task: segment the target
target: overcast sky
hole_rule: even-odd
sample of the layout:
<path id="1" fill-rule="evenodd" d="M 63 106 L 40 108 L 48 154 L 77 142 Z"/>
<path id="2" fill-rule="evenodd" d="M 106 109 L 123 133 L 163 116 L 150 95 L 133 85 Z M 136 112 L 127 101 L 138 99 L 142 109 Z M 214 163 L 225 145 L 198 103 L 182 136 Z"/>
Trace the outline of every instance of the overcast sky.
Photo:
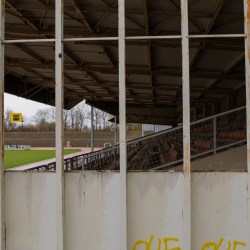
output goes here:
<path id="1" fill-rule="evenodd" d="M 38 109 L 42 109 L 51 107 L 50 105 L 46 105 L 41 103 L 25 99 L 26 98 L 19 97 L 5 93 L 4 96 L 4 104 L 5 110 L 8 106 L 14 113 L 21 113 L 28 118 L 30 118 L 35 114 Z"/>

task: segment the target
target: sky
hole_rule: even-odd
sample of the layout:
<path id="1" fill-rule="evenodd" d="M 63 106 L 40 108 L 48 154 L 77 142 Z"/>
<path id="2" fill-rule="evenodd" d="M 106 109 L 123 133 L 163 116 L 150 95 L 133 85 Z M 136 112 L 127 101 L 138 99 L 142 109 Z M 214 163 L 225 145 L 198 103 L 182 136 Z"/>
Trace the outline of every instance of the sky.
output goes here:
<path id="1" fill-rule="evenodd" d="M 5 93 L 4 96 L 4 107 L 6 111 L 6 108 L 10 108 L 15 113 L 22 113 L 22 115 L 27 117 L 29 119 L 33 117 L 38 109 L 50 108 L 51 107 L 50 105 L 46 105 L 38 102 L 33 101 L 20 97 L 19 97 Z"/>

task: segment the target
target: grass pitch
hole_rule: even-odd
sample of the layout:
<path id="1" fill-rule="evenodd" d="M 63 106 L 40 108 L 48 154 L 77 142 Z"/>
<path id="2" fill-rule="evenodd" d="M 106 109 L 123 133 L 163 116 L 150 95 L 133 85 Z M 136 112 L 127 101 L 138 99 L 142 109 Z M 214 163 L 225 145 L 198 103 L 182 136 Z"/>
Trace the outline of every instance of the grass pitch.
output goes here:
<path id="1" fill-rule="evenodd" d="M 8 169 L 28 164 L 53 158 L 55 158 L 55 150 L 28 150 L 24 151 L 5 151 L 5 169 Z M 64 155 L 73 154 L 73 153 L 80 152 L 80 150 L 64 150 Z"/>

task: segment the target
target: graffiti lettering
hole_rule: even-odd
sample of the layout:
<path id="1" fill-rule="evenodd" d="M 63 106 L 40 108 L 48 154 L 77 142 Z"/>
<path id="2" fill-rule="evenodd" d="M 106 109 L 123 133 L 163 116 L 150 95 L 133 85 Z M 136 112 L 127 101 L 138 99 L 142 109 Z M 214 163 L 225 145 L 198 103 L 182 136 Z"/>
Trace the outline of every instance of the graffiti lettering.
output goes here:
<path id="1" fill-rule="evenodd" d="M 224 240 L 222 237 L 218 245 L 214 242 L 208 242 L 203 245 L 202 250 L 205 250 L 209 248 L 210 250 L 221 250 L 218 248 L 220 248 Z M 144 244 L 146 248 L 144 249 L 147 250 L 152 250 L 151 247 L 151 245 L 154 239 L 154 237 L 152 234 L 149 242 L 139 240 L 134 244 L 133 249 L 134 250 L 136 250 L 138 245 Z M 164 238 L 163 241 L 165 245 L 165 250 L 181 250 L 181 248 L 179 247 L 172 248 L 168 248 L 168 242 L 172 241 L 176 242 L 180 241 L 176 238 Z M 236 249 L 238 245 L 239 246 L 243 246 L 245 249 L 246 243 L 242 242 L 234 241 L 233 244 L 233 248 L 232 250 L 240 250 L 240 248 Z M 158 246 L 157 250 L 161 250 L 161 240 L 159 237 L 158 242 Z M 228 241 L 228 249 L 225 250 L 231 250 L 231 248 L 232 245 L 230 241 Z M 212 249 L 210 249 L 210 247 L 214 248 Z"/>
<path id="2" fill-rule="evenodd" d="M 203 250 L 205 250 L 207 248 L 214 247 L 214 249 L 212 250 L 219 250 L 219 249 L 221 245 L 224 240 L 223 238 L 222 238 L 219 243 L 218 246 L 216 243 L 212 242 L 205 243 L 202 249 Z M 246 244 L 242 242 L 234 241 L 233 246 L 233 250 L 236 250 L 236 246 L 239 245 L 244 246 L 245 249 Z M 231 243 L 232 242 L 228 241 L 228 249 L 226 250 L 231 250 Z"/>
<path id="3" fill-rule="evenodd" d="M 239 245 L 245 246 L 244 247 L 245 249 L 246 243 L 234 241 L 234 245 L 233 250 L 236 250 L 236 246 Z"/>
<path id="4" fill-rule="evenodd" d="M 174 248 L 170 249 L 169 249 L 167 245 L 168 241 L 174 241 L 178 242 L 179 240 L 175 238 L 167 238 L 163 239 L 163 240 L 165 244 L 165 250 L 181 250 L 181 248 L 179 247 Z"/>
<path id="5" fill-rule="evenodd" d="M 152 234 L 148 244 L 146 241 L 139 240 L 134 244 L 133 249 L 134 250 L 136 250 L 137 246 L 141 244 L 144 244 L 146 246 L 145 250 L 152 250 L 151 248 L 151 244 L 153 241 L 154 237 Z M 181 250 L 181 248 L 180 247 L 172 248 L 168 248 L 168 243 L 169 241 L 173 241 L 178 242 L 179 240 L 175 238 L 164 238 L 163 241 L 165 244 L 165 250 Z M 161 239 L 158 239 L 158 241 L 159 241 L 157 250 L 161 250 Z"/>

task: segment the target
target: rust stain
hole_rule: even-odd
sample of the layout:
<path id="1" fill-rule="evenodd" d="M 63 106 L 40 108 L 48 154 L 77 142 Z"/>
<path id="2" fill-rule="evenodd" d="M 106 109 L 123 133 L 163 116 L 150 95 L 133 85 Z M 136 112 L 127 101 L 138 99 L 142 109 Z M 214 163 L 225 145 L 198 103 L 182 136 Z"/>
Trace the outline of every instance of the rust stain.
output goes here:
<path id="1" fill-rule="evenodd" d="M 245 17 L 244 15 L 244 20 L 246 24 L 247 30 L 246 28 L 247 34 L 247 36 L 249 36 L 250 26 L 250 0 L 246 0 L 247 12 L 247 16 Z M 248 63 L 250 63 L 250 51 L 248 48 Z M 247 45 L 249 48 L 250 44 L 249 44 L 250 42 L 248 38 Z M 249 81 L 249 77 L 248 75 L 248 79 Z"/>
<path id="2" fill-rule="evenodd" d="M 5 232 L 4 239 L 5 249 L 7 249 L 6 246 L 6 222 L 5 225 Z"/>
<path id="3" fill-rule="evenodd" d="M 4 18 L 5 14 L 5 0 L 2 0 L 2 14 L 1 18 Z"/>

